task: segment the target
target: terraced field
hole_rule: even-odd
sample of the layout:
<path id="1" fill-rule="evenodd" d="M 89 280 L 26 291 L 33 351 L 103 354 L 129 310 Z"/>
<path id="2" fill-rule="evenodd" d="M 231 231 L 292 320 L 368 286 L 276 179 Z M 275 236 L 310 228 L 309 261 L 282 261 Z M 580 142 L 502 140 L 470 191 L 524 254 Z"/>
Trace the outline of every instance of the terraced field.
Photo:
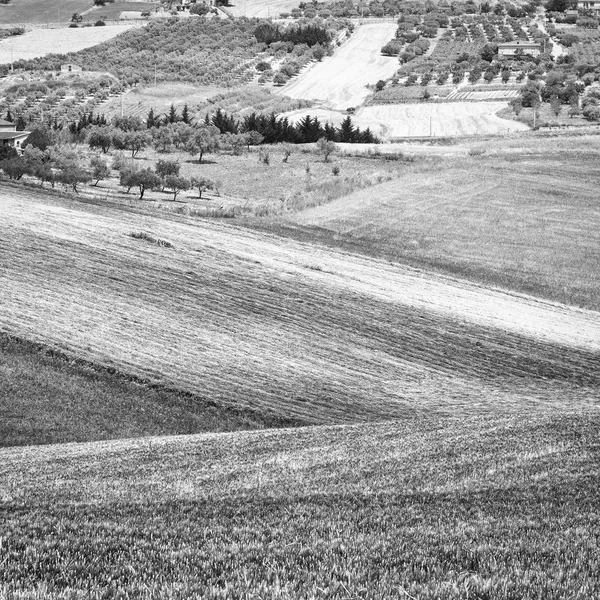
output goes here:
<path id="1" fill-rule="evenodd" d="M 567 401 L 573 408 L 595 402 L 600 381 L 600 314 L 493 290 L 424 272 L 220 224 L 159 217 L 53 198 L 44 193 L 1 186 L 4 233 L 0 241 L 0 330 L 52 346 L 90 361 L 208 397 L 220 405 L 247 408 L 309 423 L 338 423 L 403 417 L 422 412 L 461 415 L 551 409 Z M 160 247 L 129 235 L 143 231 L 174 246 Z"/>

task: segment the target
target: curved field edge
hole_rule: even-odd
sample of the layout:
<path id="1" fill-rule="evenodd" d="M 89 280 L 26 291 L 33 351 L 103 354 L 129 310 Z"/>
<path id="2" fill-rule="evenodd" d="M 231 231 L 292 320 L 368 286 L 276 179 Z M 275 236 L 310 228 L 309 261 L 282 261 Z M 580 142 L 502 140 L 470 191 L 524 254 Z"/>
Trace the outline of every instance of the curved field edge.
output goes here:
<path id="1" fill-rule="evenodd" d="M 423 418 L 368 425 L 207 435 L 0 450 L 0 517 L 2 525 L 0 588 L 5 597 L 40 598 L 128 597 L 133 598 L 349 598 L 379 599 L 401 597 L 447 600 L 474 596 L 491 600 L 547 598 L 591 598 L 599 595 L 599 516 L 600 414 L 598 410 L 570 411 L 563 407 L 555 415 L 521 414 L 508 418 Z"/>
<path id="2" fill-rule="evenodd" d="M 595 403 L 600 374 L 597 360 L 600 320 L 599 314 L 490 289 L 375 260 L 261 234 L 233 226 L 172 216 L 163 218 L 52 197 L 44 193 L 3 187 L 3 217 L 6 227 L 0 243 L 0 330 L 43 344 L 84 360 L 208 399 L 220 407 L 257 412 L 280 422 L 341 423 L 398 418 L 432 412 L 467 415 L 533 409 L 550 410 L 567 402 L 576 407 Z M 152 244 L 145 239 L 165 240 L 170 246 Z"/>
<path id="3" fill-rule="evenodd" d="M 329 203 L 293 214 L 277 222 L 255 224 L 283 234 L 332 245 L 481 282 L 599 311 L 600 279 L 597 275 L 600 258 L 600 208 L 597 201 L 598 161 L 598 141 L 592 137 L 581 141 L 577 159 L 572 156 L 578 140 L 536 140 L 519 149 L 520 141 L 476 146 L 481 156 L 447 160 L 442 164 L 411 169 L 410 175 L 353 193 Z"/>
<path id="4" fill-rule="evenodd" d="M 288 419 L 278 419 L 264 413 L 219 406 L 210 398 L 150 383 L 134 376 L 82 360 L 76 357 L 41 344 L 36 344 L 0 333 L 0 446 L 11 446 L 68 442 L 78 442 L 146 436 L 193 433 L 299 425 Z"/>

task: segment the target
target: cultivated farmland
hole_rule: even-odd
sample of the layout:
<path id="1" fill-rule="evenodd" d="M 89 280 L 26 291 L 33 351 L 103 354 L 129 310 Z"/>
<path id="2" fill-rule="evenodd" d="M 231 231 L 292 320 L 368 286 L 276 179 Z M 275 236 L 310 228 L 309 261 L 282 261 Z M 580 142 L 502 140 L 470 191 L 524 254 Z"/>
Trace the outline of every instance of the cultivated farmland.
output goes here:
<path id="1" fill-rule="evenodd" d="M 12 0 L 8 5 L 0 5 L 0 23 L 11 24 L 26 24 L 30 23 L 35 24 L 61 22 L 66 22 L 70 20 L 73 13 L 81 13 L 91 8 L 92 4 L 89 0 Z"/>
<path id="2" fill-rule="evenodd" d="M 314 65 L 282 88 L 281 93 L 290 97 L 324 101 L 330 108 L 339 109 L 360 106 L 370 93 L 366 86 L 375 84 L 378 80 L 391 77 L 397 69 L 398 63 L 395 57 L 382 56 L 380 50 L 382 45 L 392 36 L 396 29 L 395 23 L 379 23 L 359 26 L 347 42 L 337 49 L 334 56 Z"/>
<path id="3" fill-rule="evenodd" d="M 2 190 L 5 233 L 0 241 L 0 272 L 1 330 L 64 350 L 78 357 L 172 387 L 203 395 L 221 406 L 253 410 L 309 423 L 338 423 L 396 418 L 425 411 L 467 415 L 551 408 L 568 399 L 572 407 L 593 403 L 600 378 L 597 357 L 600 346 L 600 314 L 501 292 L 407 268 L 224 225 L 151 216 L 56 199 L 44 194 L 7 187 Z M 173 246 L 156 245 L 130 235 L 142 231 Z"/>
<path id="4" fill-rule="evenodd" d="M 6 64 L 12 61 L 33 59 L 51 54 L 63 54 L 77 51 L 94 46 L 110 39 L 132 28 L 134 24 L 86 28 L 35 29 L 19 36 L 0 41 L 0 64 Z"/>
<path id="5" fill-rule="evenodd" d="M 439 164 L 413 168 L 409 175 L 293 216 L 293 223 L 314 227 L 319 236 L 347 242 L 350 247 L 403 262 L 428 266 L 489 283 L 600 310 L 600 281 L 598 274 L 600 239 L 598 227 L 600 212 L 597 200 L 598 142 L 595 136 L 577 138 L 480 142 L 472 151 L 480 157 L 457 158 L 443 166 Z M 578 160 L 572 159 L 575 146 L 578 150 Z"/>
<path id="6" fill-rule="evenodd" d="M 518 121 L 503 119 L 495 114 L 507 106 L 506 102 L 448 102 L 446 103 L 432 103 L 368 106 L 358 109 L 352 118 L 354 123 L 362 129 L 370 128 L 374 134 L 384 139 L 404 137 L 451 137 L 460 136 L 509 133 L 530 130 L 527 125 Z M 339 112 L 325 109 L 304 109 L 283 114 L 295 123 L 307 115 L 318 116 L 321 120 L 338 126 L 346 115 Z"/>
<path id="7" fill-rule="evenodd" d="M 538 598 L 586 600 L 600 596 L 599 526 L 600 416 L 597 409 L 583 412 L 561 409 L 554 414 L 529 413 L 507 418 L 408 418 L 399 422 L 356 426 L 212 435 L 20 449 L 0 449 L 0 496 L 2 532 L 0 590 L 7 597 L 81 600 L 97 596 L 187 599 L 259 598 L 267 599 L 332 598 L 451 600 L 470 598 L 534 600 Z"/>
<path id="8" fill-rule="evenodd" d="M 436 104 L 404 104 L 396 106 L 371 106 L 361 109 L 357 116 L 366 123 L 378 124 L 388 138 L 401 137 L 450 137 L 467 135 L 496 134 L 528 130 L 525 124 L 496 117 L 496 113 L 507 105 L 503 102 L 461 103 L 448 102 Z"/>

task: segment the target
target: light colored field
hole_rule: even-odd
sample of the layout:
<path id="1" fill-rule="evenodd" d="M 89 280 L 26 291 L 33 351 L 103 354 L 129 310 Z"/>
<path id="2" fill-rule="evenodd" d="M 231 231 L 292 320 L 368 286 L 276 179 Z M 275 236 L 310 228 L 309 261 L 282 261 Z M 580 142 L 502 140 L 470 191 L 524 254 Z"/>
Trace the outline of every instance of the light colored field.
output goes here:
<path id="1" fill-rule="evenodd" d="M 130 29 L 134 25 L 128 24 L 124 25 L 97 27 L 46 29 L 36 29 L 16 37 L 0 41 L 0 64 L 9 63 L 13 60 L 37 58 L 49 54 L 60 54 L 77 51 L 94 46 L 110 39 Z"/>
<path id="2" fill-rule="evenodd" d="M 155 2 L 133 1 L 127 0 L 108 3 L 103 6 L 96 6 L 86 11 L 83 16 L 85 21 L 90 21 L 94 22 L 101 18 L 108 20 L 117 20 L 121 17 L 121 13 L 128 11 L 134 12 L 138 17 L 140 12 L 155 10 L 160 5 Z"/>
<path id="3" fill-rule="evenodd" d="M 333 57 L 328 57 L 302 73 L 280 89 L 280 93 L 290 97 L 324 101 L 330 108 L 341 110 L 351 107 L 360 106 L 371 92 L 365 87 L 370 84 L 374 85 L 378 80 L 390 78 L 398 68 L 397 58 L 382 56 L 380 50 L 394 35 L 397 27 L 395 23 L 377 23 L 358 26 L 347 42 L 337 49 Z"/>
<path id="4" fill-rule="evenodd" d="M 242 16 L 262 18 L 278 18 L 281 12 L 288 12 L 292 9 L 298 7 L 298 2 L 295 0 L 231 0 L 231 6 L 226 7 L 227 11 L 238 17 Z"/>
<path id="5" fill-rule="evenodd" d="M 597 136 L 565 143 L 559 139 L 543 140 L 516 140 L 504 143 L 480 142 L 477 149 L 494 155 L 420 167 L 416 164 L 403 178 L 385 183 L 290 217 L 296 223 L 310 225 L 376 253 L 396 260 L 429 265 L 500 285 L 600 310 L 600 209 L 597 199 L 598 161 L 600 146 Z M 576 159 L 570 146 L 579 148 Z"/>
<path id="6" fill-rule="evenodd" d="M 357 117 L 365 123 L 372 123 L 372 128 L 378 127 L 388 138 L 399 137 L 426 137 L 431 135 L 437 137 L 485 134 L 497 134 L 529 130 L 526 125 L 497 117 L 495 113 L 507 106 L 505 102 L 455 103 L 410 104 L 375 106 L 368 106 L 357 111 Z"/>
<path id="7" fill-rule="evenodd" d="M 361 108 L 352 116 L 353 123 L 362 129 L 370 128 L 373 133 L 383 139 L 403 137 L 437 137 L 509 133 L 530 130 L 526 124 L 498 117 L 496 113 L 508 105 L 504 102 L 453 102 L 451 103 L 427 103 L 369 106 Z M 313 108 L 283 113 L 293 122 L 297 122 L 307 115 L 316 116 L 324 123 L 330 123 L 338 127 L 347 114 L 339 111 Z"/>
<path id="8" fill-rule="evenodd" d="M 409 268 L 216 223 L 143 215 L 49 197 L 40 192 L 2 187 L 3 232 L 0 242 L 0 330 L 31 340 L 47 343 L 81 358 L 204 396 L 220 405 L 247 408 L 314 423 L 332 423 L 402 417 L 419 411 L 450 413 L 458 415 L 550 408 L 567 400 L 575 407 L 595 400 L 599 382 L 600 314 L 494 290 Z M 128 235 L 141 230 L 171 243 L 175 248 L 159 247 Z"/>

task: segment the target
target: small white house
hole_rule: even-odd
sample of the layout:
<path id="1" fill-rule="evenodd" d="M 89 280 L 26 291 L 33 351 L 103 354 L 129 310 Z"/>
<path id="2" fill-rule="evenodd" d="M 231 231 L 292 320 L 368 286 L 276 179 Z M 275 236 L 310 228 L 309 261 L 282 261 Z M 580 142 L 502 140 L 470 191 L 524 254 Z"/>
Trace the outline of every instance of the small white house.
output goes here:
<path id="1" fill-rule="evenodd" d="M 539 43 L 520 40 L 516 40 L 509 42 L 498 43 L 498 53 L 499 57 L 508 56 L 513 56 L 521 54 L 525 54 L 533 56 L 539 56 L 541 52 L 541 48 Z"/>
<path id="2" fill-rule="evenodd" d="M 577 7 L 579 11 L 590 11 L 596 15 L 600 13 L 600 1 L 596 0 L 592 1 L 588 0 L 577 0 Z"/>
<path id="3" fill-rule="evenodd" d="M 0 119 L 0 146 L 7 146 L 15 148 L 20 153 L 22 145 L 30 134 L 28 131 L 17 131 L 14 123 Z"/>

